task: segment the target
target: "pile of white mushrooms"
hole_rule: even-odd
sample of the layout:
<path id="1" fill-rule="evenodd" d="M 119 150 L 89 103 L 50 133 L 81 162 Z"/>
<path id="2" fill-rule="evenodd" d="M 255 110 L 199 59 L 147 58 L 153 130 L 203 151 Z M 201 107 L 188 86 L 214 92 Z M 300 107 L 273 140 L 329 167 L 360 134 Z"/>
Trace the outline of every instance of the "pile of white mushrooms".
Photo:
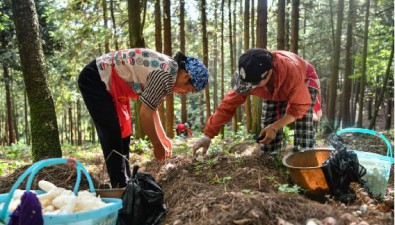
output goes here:
<path id="1" fill-rule="evenodd" d="M 42 211 L 44 215 L 47 214 L 55 215 L 68 214 L 92 210 L 100 208 L 107 206 L 107 204 L 101 200 L 100 196 L 96 197 L 95 193 L 92 193 L 86 190 L 78 192 L 77 196 L 70 190 L 65 190 L 67 189 L 57 187 L 52 183 L 44 180 L 40 180 L 37 186 L 46 193 L 37 195 L 42 207 Z M 21 202 L 21 198 L 25 191 L 23 190 L 17 189 L 14 194 L 9 206 L 9 209 L 11 212 L 15 210 Z M 0 204 L 0 209 L 2 208 L 2 204 Z"/>

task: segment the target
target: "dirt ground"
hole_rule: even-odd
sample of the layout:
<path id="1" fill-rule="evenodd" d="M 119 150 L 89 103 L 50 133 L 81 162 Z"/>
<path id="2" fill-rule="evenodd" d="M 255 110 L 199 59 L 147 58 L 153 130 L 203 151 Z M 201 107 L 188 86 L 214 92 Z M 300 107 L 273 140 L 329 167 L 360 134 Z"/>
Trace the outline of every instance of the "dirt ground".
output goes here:
<path id="1" fill-rule="evenodd" d="M 131 163 L 140 164 L 140 171 L 147 172 L 154 176 L 165 192 L 165 203 L 169 209 L 161 225 L 210 225 L 218 224 L 229 225 L 233 224 L 240 225 L 269 225 L 274 224 L 291 225 L 334 224 L 375 225 L 394 224 L 394 178 L 392 169 L 387 191 L 384 201 L 372 201 L 367 204 L 366 199 L 359 198 L 351 204 L 344 204 L 327 196 L 321 202 L 313 200 L 303 192 L 291 191 L 280 191 L 280 187 L 293 187 L 286 168 L 281 164 L 281 157 L 274 157 L 270 155 L 258 156 L 259 145 L 252 143 L 242 143 L 233 147 L 230 151 L 238 154 L 214 154 L 204 158 L 193 158 L 186 154 L 174 154 L 172 158 L 165 163 L 160 163 L 153 161 L 144 162 L 137 160 L 138 156 L 130 157 L 136 160 Z M 73 168 L 62 166 L 46 167 L 38 174 L 36 181 L 44 179 L 53 182 L 58 186 L 72 189 L 75 179 Z M 103 161 L 101 154 L 96 156 L 83 159 L 77 159 L 87 167 L 96 186 L 106 181 L 107 177 L 102 169 Z M 16 170 L 11 174 L 1 177 L 0 188 L 0 193 L 7 193 L 14 182 L 28 166 Z M 186 145 L 190 147 L 194 140 L 179 140 L 174 145 Z M 376 142 L 372 141 L 369 145 L 376 149 Z M 87 188 L 87 182 L 82 182 L 81 188 Z"/>

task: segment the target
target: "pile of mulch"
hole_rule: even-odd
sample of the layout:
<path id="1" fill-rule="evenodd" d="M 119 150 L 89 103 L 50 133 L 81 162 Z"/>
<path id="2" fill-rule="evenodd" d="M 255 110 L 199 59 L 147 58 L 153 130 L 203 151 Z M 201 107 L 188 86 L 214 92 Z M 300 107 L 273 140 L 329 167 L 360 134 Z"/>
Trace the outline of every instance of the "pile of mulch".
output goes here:
<path id="1" fill-rule="evenodd" d="M 372 224 L 394 224 L 393 206 L 386 212 L 370 209 L 360 214 L 362 202 L 356 202 L 348 206 L 329 198 L 324 204 L 309 199 L 302 193 L 287 193 L 279 191 L 279 187 L 287 184 L 292 186 L 286 170 L 281 164 L 281 159 L 268 155 L 260 158 L 257 153 L 257 145 L 244 143 L 236 146 L 229 151 L 236 155 L 220 154 L 212 155 L 204 159 L 192 157 L 180 154 L 176 155 L 165 163 L 160 163 L 156 161 L 150 161 L 141 165 L 140 171 L 152 174 L 162 187 L 165 193 L 165 203 L 168 208 L 167 214 L 161 224 L 166 225 L 200 225 L 229 224 L 244 225 L 253 224 L 260 225 L 283 224 L 290 225 L 305 224 L 309 221 L 316 221 L 315 225 L 326 220 L 336 220 L 338 225 L 365 222 Z M 76 177 L 74 168 L 62 165 L 43 168 L 36 177 L 32 189 L 37 189 L 36 183 L 40 180 L 47 180 L 60 187 L 70 189 L 74 187 Z M 16 180 L 27 168 L 27 166 L 18 169 L 13 173 L 1 178 L 0 187 L 0 193 L 7 193 Z M 89 170 L 95 186 L 109 178 L 100 170 Z M 102 157 L 99 153 L 97 158 L 91 159 L 87 162 L 79 160 L 87 167 L 103 165 Z M 81 183 L 81 189 L 88 189 L 88 184 L 84 178 Z M 393 187 L 389 186 L 392 192 L 388 192 L 393 196 Z M 393 183 L 393 170 L 390 183 Z M 22 184 L 22 188 L 26 185 Z"/>
<path id="2" fill-rule="evenodd" d="M 160 166 L 156 163 L 148 163 L 143 170 L 156 175 L 165 192 L 165 201 L 169 209 L 167 215 L 162 224 L 174 225 L 185 224 L 195 225 L 224 224 L 296 224 L 305 224 L 310 220 L 321 222 L 332 219 L 336 220 L 338 225 L 365 222 L 372 224 L 393 224 L 393 206 L 385 212 L 370 209 L 358 214 L 363 203 L 357 202 L 352 205 L 345 205 L 328 198 L 324 204 L 312 200 L 300 193 L 283 193 L 279 191 L 279 186 L 287 184 L 292 185 L 285 170 L 278 158 L 270 156 L 258 157 L 256 149 L 251 155 L 236 157 L 221 154 L 209 157 L 204 160 L 196 160 L 186 157 L 173 157 L 166 166 Z M 249 149 L 245 144 L 241 144 L 232 151 L 240 153 L 241 149 Z"/>

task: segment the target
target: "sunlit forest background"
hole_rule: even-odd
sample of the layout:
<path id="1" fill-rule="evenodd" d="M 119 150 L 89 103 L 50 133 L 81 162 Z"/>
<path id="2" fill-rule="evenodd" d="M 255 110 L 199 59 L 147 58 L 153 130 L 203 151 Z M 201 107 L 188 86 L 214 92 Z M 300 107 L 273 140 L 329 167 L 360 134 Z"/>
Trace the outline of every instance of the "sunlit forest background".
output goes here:
<path id="1" fill-rule="evenodd" d="M 331 132 L 341 128 L 354 126 L 375 129 L 393 129 L 393 100 L 394 2 L 390 0 L 292 0 L 217 0 L 124 0 L 26 0 L 10 1 L 0 1 L 0 106 L 0 148 L 13 145 L 32 145 L 33 120 L 31 110 L 41 106 L 34 105 L 30 92 L 37 92 L 41 89 L 27 78 L 44 76 L 54 104 L 59 142 L 63 145 L 82 145 L 86 143 L 97 143 L 96 131 L 84 104 L 76 82 L 79 73 L 86 64 L 105 53 L 118 49 L 141 47 L 153 49 L 172 56 L 181 51 L 188 55 L 197 57 L 205 63 L 210 73 L 209 88 L 197 94 L 189 94 L 185 97 L 178 95 L 170 96 L 159 110 L 168 136 L 174 138 L 174 124 L 189 122 L 196 136 L 200 135 L 207 119 L 214 111 L 230 87 L 230 79 L 237 66 L 238 57 L 248 48 L 259 47 L 271 50 L 288 50 L 296 53 L 313 64 L 320 78 L 323 112 L 323 116 L 317 128 L 318 132 Z M 233 121 L 225 127 L 223 135 L 234 132 L 256 133 L 260 131 L 259 99 L 251 98 L 238 112 Z M 29 42 L 30 35 L 19 35 L 14 23 L 32 20 L 30 14 L 16 13 L 19 6 L 13 4 L 31 4 L 35 7 L 39 25 L 39 42 L 42 46 L 43 55 L 21 50 L 21 40 L 25 38 L 23 44 L 33 46 L 35 42 Z M 45 70 L 36 76 L 32 70 L 26 70 L 32 73 L 23 75 L 22 55 L 42 58 Z M 144 138 L 133 109 L 134 138 Z M 49 154 L 34 154 L 39 158 Z M 44 137 L 43 142 L 52 140 Z M 133 102 L 137 109 L 139 102 Z"/>

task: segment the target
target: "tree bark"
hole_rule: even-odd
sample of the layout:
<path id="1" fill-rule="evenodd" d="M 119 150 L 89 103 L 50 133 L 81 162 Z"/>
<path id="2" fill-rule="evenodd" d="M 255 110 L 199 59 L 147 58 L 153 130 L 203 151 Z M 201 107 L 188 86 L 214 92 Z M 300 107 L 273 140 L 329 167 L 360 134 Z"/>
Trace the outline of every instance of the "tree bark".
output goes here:
<path id="1" fill-rule="evenodd" d="M 129 39 L 130 47 L 133 48 L 139 48 L 139 47 L 143 48 L 145 47 L 145 43 L 144 38 L 142 33 L 142 29 L 141 16 L 140 18 L 141 13 L 141 9 L 140 0 L 128 0 L 128 11 L 129 33 Z M 135 137 L 138 138 L 143 138 L 145 135 L 143 129 L 142 129 L 139 117 L 139 112 L 142 104 L 140 100 L 135 100 L 137 101 L 132 101 L 134 102 L 135 124 Z M 133 129 L 133 124 L 132 127 Z"/>
<path id="2" fill-rule="evenodd" d="M 280 50 L 284 50 L 285 48 L 285 0 L 278 0 L 278 7 L 277 12 L 278 10 L 277 17 L 277 49 Z"/>
<path id="3" fill-rule="evenodd" d="M 250 0 L 245 0 L 244 15 L 244 48 L 243 46 L 244 51 L 247 51 L 250 47 L 249 48 L 249 43 L 250 35 L 249 37 L 250 29 Z M 250 96 L 248 96 L 245 103 L 246 124 L 246 128 L 248 133 L 251 133 L 252 131 L 252 121 L 251 104 L 251 100 Z"/>
<path id="4" fill-rule="evenodd" d="M 290 51 L 296 53 L 294 54 L 298 54 L 298 50 L 299 34 L 298 36 L 299 30 L 299 4 L 300 4 L 299 0 L 292 0 L 292 9 L 291 32 L 291 46 Z"/>
<path id="5" fill-rule="evenodd" d="M 164 26 L 164 54 L 171 56 L 172 54 L 172 50 L 171 29 L 171 16 L 170 12 L 171 6 L 171 1 L 169 0 L 163 0 L 164 16 L 163 22 Z M 173 94 L 166 96 L 166 121 L 165 128 L 166 134 L 169 138 L 173 138 L 174 136 L 174 96 Z"/>
<path id="6" fill-rule="evenodd" d="M 14 143 L 15 143 L 15 138 L 13 130 L 13 125 L 12 120 L 13 122 L 12 113 L 12 109 L 11 94 L 10 81 L 11 79 L 9 75 L 9 71 L 8 66 L 7 64 L 3 64 L 4 78 L 5 87 L 6 97 L 6 114 L 7 120 L 6 118 L 7 127 L 6 131 L 7 135 L 7 145 L 9 145 L 9 146 Z"/>
<path id="7" fill-rule="evenodd" d="M 180 50 L 182 53 L 186 53 L 185 46 L 185 22 L 185 0 L 180 0 Z M 181 102 L 181 123 L 185 123 L 188 121 L 187 118 L 187 95 L 183 95 L 185 94 L 181 95 L 180 94 Z"/>
<path id="8" fill-rule="evenodd" d="M 163 52 L 162 32 L 162 21 L 161 4 L 161 0 L 155 0 L 155 41 L 156 51 L 159 52 Z M 163 125 L 165 125 L 166 121 L 165 120 L 165 109 L 164 104 L 161 104 L 158 108 L 160 119 Z"/>
<path id="9" fill-rule="evenodd" d="M 224 91 L 224 67 L 225 69 L 224 62 L 224 19 L 225 15 L 224 14 L 225 0 L 222 0 L 221 5 L 221 99 L 223 99 L 225 94 Z M 221 130 L 221 135 L 223 140 L 224 136 L 224 126 Z"/>
<path id="10" fill-rule="evenodd" d="M 266 48 L 267 44 L 267 0 L 258 0 L 257 20 L 256 37 L 256 47 L 261 48 Z M 261 131 L 261 125 L 262 103 L 262 99 L 258 97 L 254 96 L 252 98 L 252 129 L 254 134 L 258 136 Z"/>
<path id="11" fill-rule="evenodd" d="M 352 44 L 353 46 L 352 40 L 353 36 L 352 32 L 355 19 L 355 13 L 354 0 L 349 0 L 349 10 L 348 14 L 347 33 L 346 49 L 345 50 L 346 53 L 345 58 L 345 71 L 344 76 L 343 91 L 342 98 L 343 96 L 342 105 L 343 103 L 342 110 L 342 127 L 345 128 L 352 126 L 350 106 L 351 97 L 352 85 L 351 79 L 349 77 L 352 73 Z"/>
<path id="12" fill-rule="evenodd" d="M 363 126 L 363 119 L 364 99 L 366 80 L 366 76 L 367 58 L 368 48 L 369 20 L 370 0 L 366 0 L 366 12 L 365 17 L 364 34 L 364 38 L 362 62 L 361 82 L 360 83 L 359 106 L 357 124 L 358 128 Z"/>
<path id="13" fill-rule="evenodd" d="M 339 74 L 340 50 L 341 40 L 341 36 L 343 17 L 344 4 L 344 0 L 339 0 L 338 5 L 337 18 L 337 22 L 334 49 L 332 57 L 331 77 L 330 84 L 330 90 L 329 88 L 330 94 L 329 99 L 330 99 L 328 107 L 328 125 L 325 129 L 325 133 L 330 133 L 337 128 L 335 128 L 336 107 L 337 89 Z"/>
<path id="14" fill-rule="evenodd" d="M 206 0 L 202 0 L 201 2 L 201 6 L 202 26 L 202 30 L 203 54 L 203 63 L 208 69 L 208 48 L 207 29 L 207 25 L 206 6 Z M 210 96 L 209 87 L 209 82 L 208 82 L 205 88 L 205 96 L 206 114 L 206 118 L 209 118 L 211 115 Z"/>
<path id="15" fill-rule="evenodd" d="M 385 76 L 383 83 L 383 89 L 381 92 L 379 99 L 375 105 L 375 108 L 374 113 L 369 126 L 369 129 L 373 129 L 375 125 L 376 117 L 377 119 L 378 112 L 384 100 L 384 96 L 386 92 L 387 86 L 389 86 L 388 83 L 389 78 L 391 74 L 391 67 L 393 62 L 394 56 L 394 44 L 391 49 L 391 51 L 386 71 Z M 390 86 L 391 88 L 394 86 Z"/>
<path id="16" fill-rule="evenodd" d="M 32 146 L 32 157 L 34 162 L 46 158 L 62 157 L 60 144 L 58 127 L 56 119 L 55 107 L 47 81 L 47 71 L 45 64 L 44 55 L 39 32 L 39 25 L 34 1 L 30 0 L 12 0 L 12 6 L 13 18 L 15 26 L 19 49 L 22 68 L 24 81 L 28 97 L 31 116 Z"/>

